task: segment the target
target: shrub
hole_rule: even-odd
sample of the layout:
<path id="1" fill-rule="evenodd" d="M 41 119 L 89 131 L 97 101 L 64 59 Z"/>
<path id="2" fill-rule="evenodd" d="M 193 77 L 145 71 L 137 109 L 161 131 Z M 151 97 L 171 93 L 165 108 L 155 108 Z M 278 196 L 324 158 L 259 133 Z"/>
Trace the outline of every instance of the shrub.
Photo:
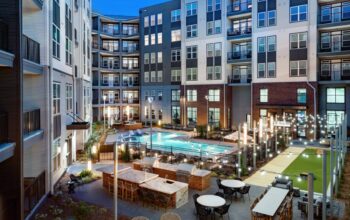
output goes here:
<path id="1" fill-rule="evenodd" d="M 81 172 L 79 175 L 81 178 L 88 177 L 92 177 L 93 173 L 92 175 L 92 171 L 86 170 L 86 169 L 82 171 Z"/>
<path id="2" fill-rule="evenodd" d="M 91 213 L 92 209 L 87 204 L 83 202 L 78 202 L 80 203 L 77 203 L 74 207 L 73 211 L 74 215 L 75 216 L 77 220 L 85 220 Z"/>

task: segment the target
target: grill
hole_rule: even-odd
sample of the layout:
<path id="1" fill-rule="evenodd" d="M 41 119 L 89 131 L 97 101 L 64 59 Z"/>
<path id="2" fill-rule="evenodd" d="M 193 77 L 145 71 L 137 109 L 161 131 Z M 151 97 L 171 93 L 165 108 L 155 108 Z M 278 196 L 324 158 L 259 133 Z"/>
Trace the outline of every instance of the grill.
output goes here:
<path id="1" fill-rule="evenodd" d="M 179 164 L 176 173 L 176 177 L 177 181 L 187 183 L 189 183 L 190 176 L 196 171 L 196 166 L 194 165 L 189 164 L 185 164 L 181 163 L 183 164 Z"/>

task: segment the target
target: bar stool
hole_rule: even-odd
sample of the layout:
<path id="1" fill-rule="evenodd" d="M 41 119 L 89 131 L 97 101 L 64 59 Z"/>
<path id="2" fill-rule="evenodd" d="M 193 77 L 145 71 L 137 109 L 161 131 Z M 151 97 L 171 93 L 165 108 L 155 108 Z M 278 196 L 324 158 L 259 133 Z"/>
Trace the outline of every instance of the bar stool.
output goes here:
<path id="1" fill-rule="evenodd" d="M 125 196 L 124 198 L 128 200 L 134 201 L 134 196 L 138 189 L 137 187 L 134 187 L 132 183 L 125 182 L 124 186 L 125 190 Z"/>
<path id="2" fill-rule="evenodd" d="M 125 191 L 124 182 L 120 180 L 118 180 L 118 197 L 124 199 L 125 193 Z"/>
<path id="3" fill-rule="evenodd" d="M 114 178 L 113 177 L 109 177 L 108 180 L 108 192 L 113 194 L 114 192 Z"/>

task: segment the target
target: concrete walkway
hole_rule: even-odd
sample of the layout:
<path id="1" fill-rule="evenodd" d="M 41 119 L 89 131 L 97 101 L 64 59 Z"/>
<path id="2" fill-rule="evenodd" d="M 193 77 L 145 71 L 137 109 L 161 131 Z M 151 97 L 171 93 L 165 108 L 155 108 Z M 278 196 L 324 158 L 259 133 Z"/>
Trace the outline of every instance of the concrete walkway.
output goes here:
<path id="1" fill-rule="evenodd" d="M 246 183 L 263 187 L 267 187 L 275 178 L 277 176 L 281 173 L 305 150 L 305 148 L 297 147 L 289 147 L 283 152 L 258 170 L 256 171 L 257 172 L 245 180 Z M 288 154 L 291 153 L 290 155 Z M 267 172 L 262 172 L 265 171 Z"/>

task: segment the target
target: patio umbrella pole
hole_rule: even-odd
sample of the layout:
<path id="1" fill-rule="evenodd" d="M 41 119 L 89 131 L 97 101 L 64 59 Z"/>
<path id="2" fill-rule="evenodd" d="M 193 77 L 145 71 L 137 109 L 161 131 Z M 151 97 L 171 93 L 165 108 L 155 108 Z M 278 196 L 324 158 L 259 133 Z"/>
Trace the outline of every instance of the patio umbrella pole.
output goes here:
<path id="1" fill-rule="evenodd" d="M 331 217 L 333 217 L 333 197 L 334 181 L 334 166 L 333 168 L 334 162 L 334 157 L 333 148 L 334 142 L 332 137 L 330 140 L 330 201 L 331 213 Z"/>
<path id="2" fill-rule="evenodd" d="M 326 201 L 327 203 L 327 151 L 325 150 L 323 150 L 323 160 L 322 167 L 323 174 L 322 178 L 323 182 L 322 187 L 323 185 L 322 207 L 322 220 L 326 220 L 327 206 Z"/>
<path id="3" fill-rule="evenodd" d="M 114 194 L 114 219 L 117 220 L 118 218 L 117 206 L 118 194 L 118 187 L 117 174 L 118 158 L 118 150 L 117 143 L 115 143 L 114 152 Z"/>
<path id="4" fill-rule="evenodd" d="M 314 177 L 313 173 L 309 173 L 308 176 L 308 220 L 313 220 L 314 218 L 313 200 L 314 198 Z"/>
<path id="5" fill-rule="evenodd" d="M 256 129 L 256 122 L 254 119 L 253 124 L 253 166 L 255 171 L 256 167 L 256 155 L 257 157 L 256 152 L 256 131 L 255 133 Z"/>

